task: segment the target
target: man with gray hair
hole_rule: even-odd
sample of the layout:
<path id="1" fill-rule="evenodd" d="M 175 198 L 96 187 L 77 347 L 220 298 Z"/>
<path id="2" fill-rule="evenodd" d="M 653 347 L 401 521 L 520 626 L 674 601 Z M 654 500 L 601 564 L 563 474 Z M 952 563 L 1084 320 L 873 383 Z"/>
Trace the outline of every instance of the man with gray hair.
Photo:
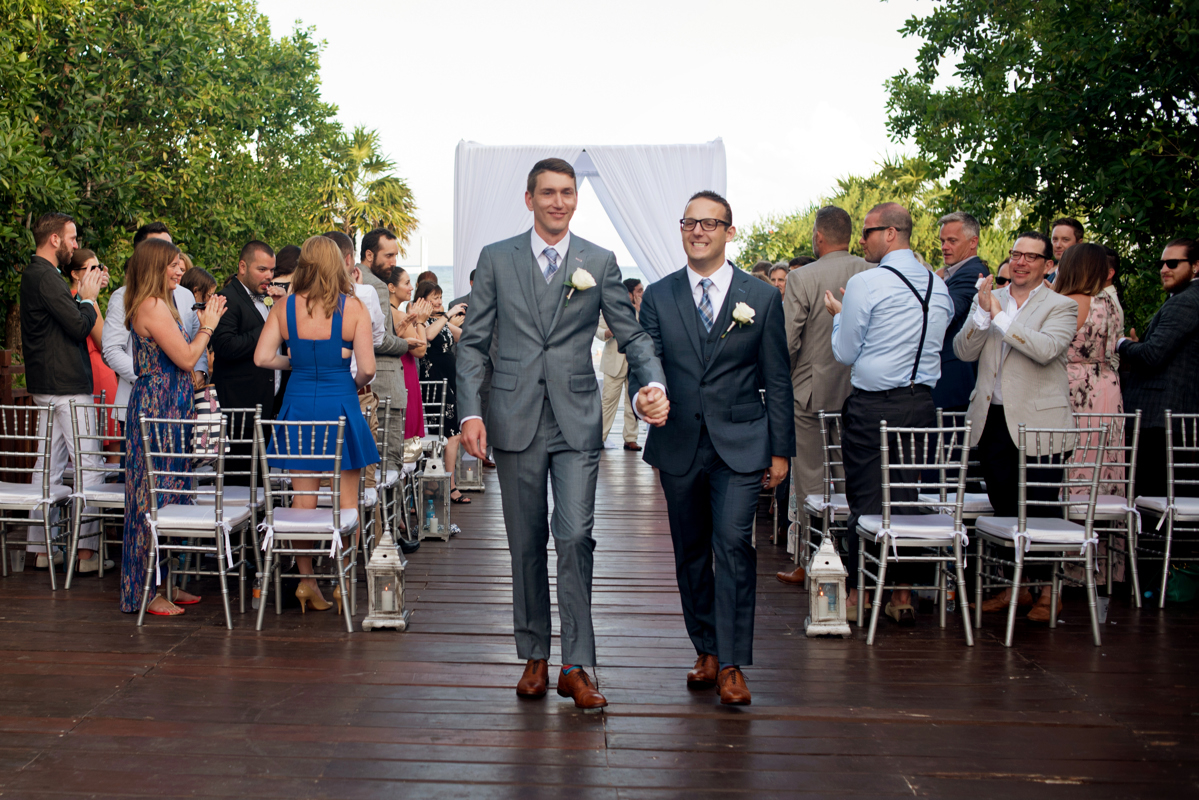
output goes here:
<path id="1" fill-rule="evenodd" d="M 954 314 L 947 329 L 941 351 L 941 377 L 933 391 L 933 400 L 936 406 L 947 411 L 966 411 L 977 380 L 977 363 L 961 361 L 954 352 L 953 339 L 965 323 L 976 293 L 976 284 L 980 277 L 990 275 L 989 270 L 977 255 L 980 233 L 980 225 L 977 219 L 966 212 L 956 211 L 942 217 L 939 221 L 942 256 L 945 266 L 936 273 L 944 279 L 954 306 Z"/>
<path id="2" fill-rule="evenodd" d="M 849 214 L 840 207 L 826 206 L 817 211 L 813 234 L 813 250 L 819 259 L 787 274 L 783 303 L 794 398 L 794 421 L 796 432 L 796 449 L 792 474 L 798 506 L 802 506 L 804 497 L 823 494 L 823 454 L 819 418 L 820 411 L 839 413 L 851 390 L 850 367 L 840 364 L 833 356 L 831 340 L 833 320 L 824 310 L 824 295 L 828 290 L 838 294 L 853 276 L 872 267 L 867 261 L 848 252 L 853 227 Z M 799 567 L 791 572 L 779 572 L 777 578 L 787 584 L 803 584 L 805 570 Z"/>

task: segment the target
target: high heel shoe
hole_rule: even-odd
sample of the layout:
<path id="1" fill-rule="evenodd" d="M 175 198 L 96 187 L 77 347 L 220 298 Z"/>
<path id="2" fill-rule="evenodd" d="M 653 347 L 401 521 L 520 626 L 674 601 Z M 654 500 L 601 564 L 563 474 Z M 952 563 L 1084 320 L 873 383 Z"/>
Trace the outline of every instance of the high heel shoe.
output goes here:
<path id="1" fill-rule="evenodd" d="M 313 587 L 305 583 L 300 583 L 295 592 L 295 595 L 301 606 L 302 613 L 306 613 L 306 604 L 311 603 L 315 611 L 321 611 L 328 610 L 332 605 L 325 601 L 318 588 Z"/>
<path id="2" fill-rule="evenodd" d="M 333 597 L 337 607 L 337 613 L 340 615 L 342 612 L 342 596 L 340 586 L 335 586 L 333 593 Z"/>

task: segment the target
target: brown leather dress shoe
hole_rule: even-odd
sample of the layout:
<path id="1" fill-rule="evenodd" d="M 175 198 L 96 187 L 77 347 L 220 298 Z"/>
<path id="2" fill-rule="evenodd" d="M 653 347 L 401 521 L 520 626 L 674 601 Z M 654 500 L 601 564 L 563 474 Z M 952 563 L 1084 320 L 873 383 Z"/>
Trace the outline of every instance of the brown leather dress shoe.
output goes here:
<path id="1" fill-rule="evenodd" d="M 557 693 L 563 697 L 569 697 L 573 699 L 576 707 L 587 710 L 603 708 L 607 705 L 606 699 L 596 688 L 583 668 L 579 667 L 568 674 L 559 673 L 557 688 Z"/>
<path id="2" fill-rule="evenodd" d="M 984 601 L 982 605 L 982 612 L 987 613 L 1002 611 L 1006 611 L 1009 605 L 1011 596 L 1010 588 Z M 1017 601 L 1018 606 L 1031 606 L 1034 601 L 1032 595 L 1027 589 L 1023 589 Z"/>
<path id="3" fill-rule="evenodd" d="M 802 585 L 805 579 L 806 572 L 802 566 L 798 566 L 790 572 L 780 572 L 776 573 L 776 578 L 781 582 L 791 585 Z"/>
<path id="4" fill-rule="evenodd" d="M 642 447 L 638 443 L 634 442 L 626 442 L 624 445 L 624 449 L 630 451 L 641 451 Z"/>
<path id="5" fill-rule="evenodd" d="M 1026 617 L 1028 621 L 1048 623 L 1051 616 L 1050 612 L 1049 591 L 1042 592 L 1043 601 L 1038 601 L 1028 613 Z M 1063 604 L 1059 595 L 1057 614 L 1060 615 L 1063 609 Z"/>
<path id="6" fill-rule="evenodd" d="M 720 692 L 721 703 L 729 705 L 749 705 L 751 701 L 751 695 L 741 671 L 737 666 L 729 666 L 720 671 L 717 680 Z"/>
<path id="7" fill-rule="evenodd" d="M 516 689 L 518 696 L 530 698 L 540 698 L 546 695 L 548 687 L 548 670 L 547 661 L 543 659 L 529 659 Z"/>
<path id="8" fill-rule="evenodd" d="M 715 685 L 718 671 L 718 660 L 715 655 L 707 654 L 701 654 L 697 658 L 694 668 L 687 675 L 687 687 L 691 690 L 700 690 L 710 688 Z"/>
<path id="9" fill-rule="evenodd" d="M 496 466 L 495 462 L 490 459 L 486 458 L 482 460 L 482 465 L 487 468 L 495 468 Z"/>

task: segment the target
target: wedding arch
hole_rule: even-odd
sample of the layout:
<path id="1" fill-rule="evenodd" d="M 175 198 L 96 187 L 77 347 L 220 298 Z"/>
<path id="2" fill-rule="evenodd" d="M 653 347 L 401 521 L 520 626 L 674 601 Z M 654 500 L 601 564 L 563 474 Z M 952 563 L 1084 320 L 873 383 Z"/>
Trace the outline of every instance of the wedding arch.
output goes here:
<path id="1" fill-rule="evenodd" d="M 532 226 L 532 216 L 523 199 L 528 172 L 539 159 L 560 157 L 573 165 L 580 183 L 588 179 L 628 251 L 649 280 L 657 280 L 686 263 L 677 222 L 687 198 L 700 189 L 726 193 L 726 161 L 723 141 L 719 138 L 701 144 L 552 146 L 546 145 L 491 146 L 461 140 L 456 148 L 454 227 L 454 296 L 465 294 L 469 289 L 469 276 L 484 245 L 516 235 Z"/>

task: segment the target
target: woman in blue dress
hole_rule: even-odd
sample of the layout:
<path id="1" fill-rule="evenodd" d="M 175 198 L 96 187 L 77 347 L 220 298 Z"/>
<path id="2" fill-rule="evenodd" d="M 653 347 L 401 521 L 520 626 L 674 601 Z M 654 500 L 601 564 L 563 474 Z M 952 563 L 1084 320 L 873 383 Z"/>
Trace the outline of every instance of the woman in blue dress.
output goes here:
<path id="1" fill-rule="evenodd" d="M 292 370 L 277 419 L 288 421 L 335 421 L 344 415 L 346 422 L 341 465 L 341 509 L 357 509 L 360 470 L 380 460 L 377 446 L 361 410 L 357 390 L 373 380 L 376 369 L 370 317 L 364 305 L 354 295 L 337 243 L 323 236 L 312 236 L 303 244 L 287 301 L 273 305 L 254 353 L 257 367 Z M 325 451 L 331 457 L 325 462 L 277 457 L 269 458 L 270 466 L 304 472 L 333 469 L 334 440 L 330 437 Z M 303 609 L 309 603 L 316 611 L 329 608 L 314 578 L 304 578 L 295 591 Z M 316 491 L 320 482 L 316 478 L 292 478 L 296 491 Z M 294 508 L 316 508 L 316 495 L 298 495 L 293 498 Z M 297 557 L 300 574 L 313 575 L 311 557 Z M 351 355 L 357 359 L 357 376 L 350 375 Z M 283 341 L 287 341 L 289 356 L 277 355 Z M 276 452 L 273 441 L 267 455 Z"/>
<path id="2" fill-rule="evenodd" d="M 139 610 L 152 539 L 148 518 L 152 493 L 147 472 L 139 418 L 194 419 L 192 372 L 225 310 L 225 297 L 213 295 L 199 314 L 200 328 L 193 341 L 187 336 L 172 295 L 185 270 L 180 250 L 167 241 L 155 238 L 140 243 L 126 266 L 125 327 L 132 332 L 132 351 L 138 377 L 128 401 L 126 431 L 126 510 L 122 552 L 120 609 L 128 614 Z M 179 606 L 199 602 L 199 598 L 177 589 L 171 599 L 157 593 L 146 608 L 150 614 L 170 616 L 184 613 Z M 190 488 L 190 480 L 181 476 L 167 476 L 159 480 L 173 488 Z M 190 495 L 159 495 L 159 508 L 164 502 L 190 503 Z M 167 465 L 167 469 L 183 471 L 189 462 Z"/>

